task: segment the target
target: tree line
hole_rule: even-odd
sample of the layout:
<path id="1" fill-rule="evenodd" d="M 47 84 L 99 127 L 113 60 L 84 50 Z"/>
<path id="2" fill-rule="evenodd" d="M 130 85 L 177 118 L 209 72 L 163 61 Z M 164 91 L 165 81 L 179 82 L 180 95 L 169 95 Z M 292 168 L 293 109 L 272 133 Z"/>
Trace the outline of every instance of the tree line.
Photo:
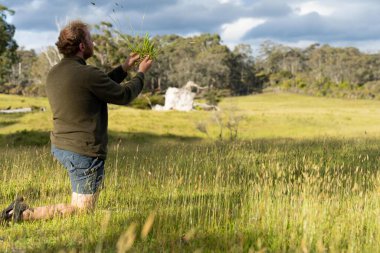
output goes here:
<path id="1" fill-rule="evenodd" d="M 164 91 L 169 87 L 182 87 L 190 80 L 202 87 L 208 87 L 212 97 L 222 93 L 228 95 L 243 95 L 259 92 L 266 88 L 316 95 L 326 96 L 360 98 L 380 98 L 380 55 L 364 53 L 355 48 L 340 48 L 327 45 L 313 44 L 306 48 L 300 48 L 290 47 L 268 41 L 263 43 L 260 47 L 260 54 L 254 57 L 250 45 L 243 44 L 237 45 L 233 50 L 223 44 L 219 34 L 203 34 L 191 37 L 184 37 L 177 35 L 164 35 L 151 38 L 155 46 L 159 51 L 158 58 L 146 78 L 146 92 L 154 93 L 158 90 Z M 62 57 L 54 46 L 48 47 L 41 52 L 37 53 L 33 50 L 26 50 L 18 47 L 14 37 L 15 27 L 5 21 L 6 15 L 13 15 L 12 11 L 0 5 L 0 93 L 5 93 L 35 96 L 45 96 L 45 78 L 50 68 L 59 62 Z M 121 63 L 126 55 L 130 53 L 129 48 L 130 43 L 137 43 L 142 37 L 123 34 L 113 28 L 112 24 L 104 22 L 94 26 L 93 37 L 95 44 L 95 55 L 88 62 L 106 71 Z"/>
<path id="2" fill-rule="evenodd" d="M 156 36 L 151 39 L 159 52 L 158 58 L 146 76 L 146 91 L 154 92 L 158 90 L 164 91 L 169 87 L 182 87 L 190 80 L 201 86 L 211 88 L 208 90 L 224 90 L 234 95 L 248 94 L 256 89 L 254 65 L 250 45 L 239 45 L 232 52 L 227 46 L 223 45 L 220 36 L 216 34 L 203 34 L 201 35 L 187 38 L 176 35 L 170 35 Z M 49 69 L 60 61 L 62 57 L 54 46 L 50 46 L 38 54 L 33 50 L 16 49 L 14 55 L 9 59 L 9 63 L 1 66 L 7 72 L 0 81 L 0 92 L 14 94 L 44 96 L 44 82 Z M 95 48 L 94 56 L 89 59 L 88 63 L 107 71 L 121 63 L 129 53 L 129 43 L 137 43 L 143 37 L 121 34 L 115 30 L 110 23 L 103 22 L 95 27 L 93 37 Z M 6 48 L 3 54 L 11 50 Z"/>
<path id="3" fill-rule="evenodd" d="M 266 42 L 261 46 L 260 55 L 256 60 L 256 77 L 260 76 L 266 79 L 265 82 L 267 87 L 315 95 L 339 97 L 362 98 L 380 98 L 380 53 L 370 54 L 364 53 L 353 47 L 340 48 L 327 45 L 313 44 L 303 49 L 285 46 L 271 42 Z"/>

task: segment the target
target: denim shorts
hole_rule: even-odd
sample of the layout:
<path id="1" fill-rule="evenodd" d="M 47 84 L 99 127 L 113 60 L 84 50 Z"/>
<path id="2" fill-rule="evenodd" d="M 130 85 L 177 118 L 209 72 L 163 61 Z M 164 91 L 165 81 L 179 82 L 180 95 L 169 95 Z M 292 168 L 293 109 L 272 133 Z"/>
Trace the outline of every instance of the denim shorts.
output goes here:
<path id="1" fill-rule="evenodd" d="M 52 146 L 51 152 L 56 159 L 66 168 L 69 174 L 70 179 L 73 192 L 80 194 L 92 194 L 96 193 L 101 186 L 104 178 L 104 160 L 100 158 L 96 157 L 90 157 L 78 154 L 78 153 L 60 149 L 54 146 Z"/>

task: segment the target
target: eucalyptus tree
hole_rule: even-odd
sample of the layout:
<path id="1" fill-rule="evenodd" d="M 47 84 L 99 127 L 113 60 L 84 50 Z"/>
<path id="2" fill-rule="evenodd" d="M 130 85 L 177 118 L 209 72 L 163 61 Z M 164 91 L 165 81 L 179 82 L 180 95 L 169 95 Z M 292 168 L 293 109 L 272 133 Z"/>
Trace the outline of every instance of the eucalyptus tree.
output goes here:
<path id="1" fill-rule="evenodd" d="M 14 11 L 9 9 L 6 7 L 0 4 L 0 85 L 4 85 L 5 83 L 9 81 L 9 77 L 11 73 L 11 66 L 16 62 L 17 58 L 16 49 L 17 51 L 18 46 L 16 42 L 13 38 L 15 33 L 15 26 L 6 22 L 7 15 L 13 15 Z"/>

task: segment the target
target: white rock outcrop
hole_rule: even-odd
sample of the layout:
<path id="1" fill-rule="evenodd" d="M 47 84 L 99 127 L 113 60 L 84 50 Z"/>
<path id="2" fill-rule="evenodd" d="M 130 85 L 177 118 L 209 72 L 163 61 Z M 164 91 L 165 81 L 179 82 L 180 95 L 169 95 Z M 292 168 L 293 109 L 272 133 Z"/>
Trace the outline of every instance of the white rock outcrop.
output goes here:
<path id="1" fill-rule="evenodd" d="M 165 94 L 165 105 L 163 106 L 157 105 L 153 108 L 154 110 L 163 111 L 171 110 L 184 111 L 190 111 L 193 109 L 193 105 L 195 94 L 188 89 L 184 88 L 179 88 L 169 87 Z"/>

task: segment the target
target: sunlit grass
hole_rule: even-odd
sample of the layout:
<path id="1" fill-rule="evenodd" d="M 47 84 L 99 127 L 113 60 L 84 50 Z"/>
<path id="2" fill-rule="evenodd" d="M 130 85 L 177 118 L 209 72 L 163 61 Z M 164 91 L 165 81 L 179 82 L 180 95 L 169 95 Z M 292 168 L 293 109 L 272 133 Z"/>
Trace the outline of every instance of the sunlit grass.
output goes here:
<path id="1" fill-rule="evenodd" d="M 380 229 L 378 220 L 380 216 L 378 159 L 379 140 L 345 140 L 321 139 L 299 141 L 279 140 L 187 145 L 132 145 L 123 142 L 112 145 L 106 168 L 106 183 L 94 215 L 81 215 L 69 218 L 13 225 L 0 230 L 0 236 L 4 243 L 0 245 L 0 250 L 23 249 L 38 251 L 56 251 L 60 249 L 94 252 L 102 239 L 103 252 L 115 252 L 118 239 L 132 223 L 136 224 L 136 237 L 132 249 L 136 252 L 178 251 L 192 252 L 196 250 L 230 252 L 266 249 L 271 252 L 308 250 L 319 252 L 328 251 L 375 252 L 380 250 Z M 25 195 L 32 206 L 36 206 L 69 201 L 70 187 L 66 173 L 51 157 L 47 147 L 37 148 L 11 148 L 4 150 L 1 163 L 0 205 L 4 206 L 17 194 Z M 151 230 L 145 239 L 141 238 L 141 231 L 152 211 L 155 215 Z M 110 217 L 106 229 L 101 229 L 103 221 L 109 212 Z"/>
<path id="2" fill-rule="evenodd" d="M 135 110 L 128 107 L 110 106 L 110 128 L 111 138 L 109 158 L 106 162 L 106 181 L 95 213 L 51 220 L 11 225 L 0 229 L 0 251 L 56 252 L 60 250 L 78 252 L 116 252 L 129 247 L 132 252 L 258 252 L 380 252 L 380 214 L 379 135 L 380 111 L 379 102 L 316 98 L 286 94 L 262 94 L 264 95 L 224 99 L 220 105 L 222 121 L 226 123 L 241 116 L 237 141 L 229 141 L 228 128 L 223 129 L 223 141 L 218 141 L 219 127 L 213 120 L 217 115 L 213 112 L 160 112 Z M 49 111 L 18 115 L 0 115 L 0 133 L 4 135 L 0 149 L 0 206 L 6 206 L 17 195 L 25 195 L 32 207 L 70 201 L 70 183 L 66 171 L 51 157 L 48 141 L 48 132 L 51 128 Z M 0 96 L 1 106 L 8 104 L 46 106 L 47 100 Z M 196 124 L 205 121 L 210 135 L 198 131 Z M 19 130 L 28 130 L 21 133 L 15 133 Z M 32 138 L 46 140 L 41 142 Z"/>

